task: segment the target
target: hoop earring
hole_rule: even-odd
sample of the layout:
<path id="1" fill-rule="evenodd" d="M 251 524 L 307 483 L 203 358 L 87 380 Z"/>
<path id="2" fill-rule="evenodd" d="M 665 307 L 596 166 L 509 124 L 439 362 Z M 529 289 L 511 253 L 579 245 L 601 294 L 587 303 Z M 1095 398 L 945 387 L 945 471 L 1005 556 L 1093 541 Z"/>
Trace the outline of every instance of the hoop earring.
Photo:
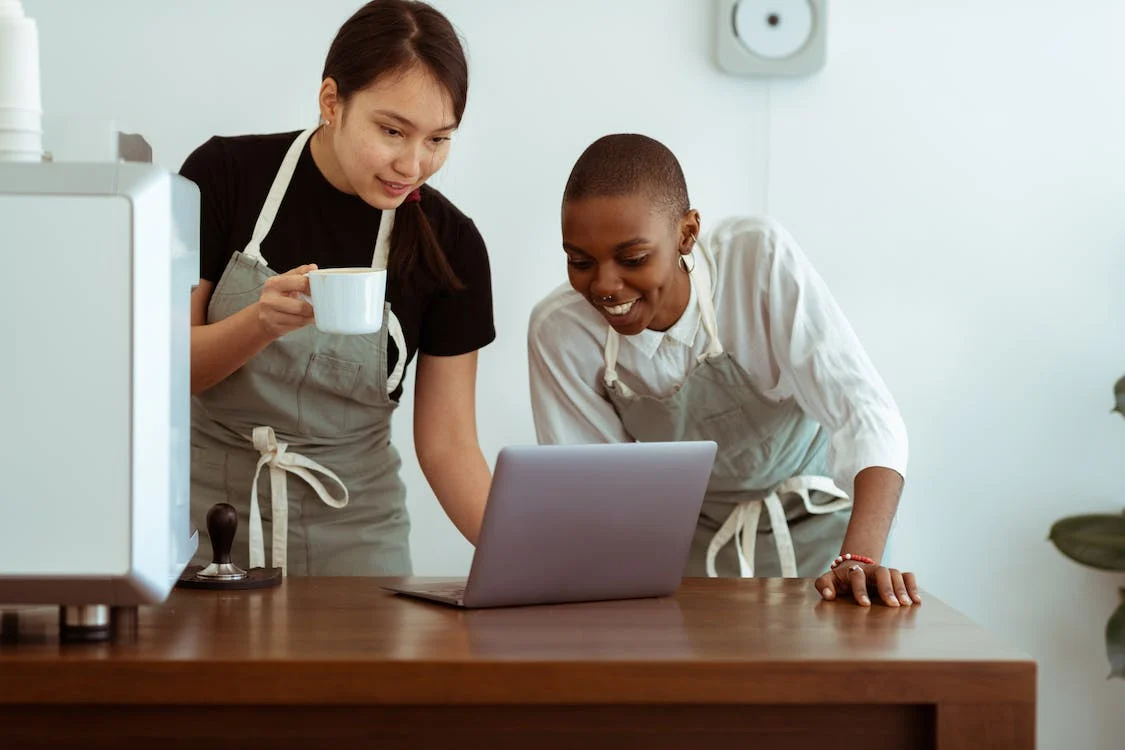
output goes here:
<path id="1" fill-rule="evenodd" d="M 696 262 L 694 256 L 690 256 L 692 258 L 692 262 L 690 268 L 685 259 L 685 258 L 689 256 L 684 255 L 680 255 L 679 260 L 679 264 L 682 269 L 689 274 L 693 272 Z"/>

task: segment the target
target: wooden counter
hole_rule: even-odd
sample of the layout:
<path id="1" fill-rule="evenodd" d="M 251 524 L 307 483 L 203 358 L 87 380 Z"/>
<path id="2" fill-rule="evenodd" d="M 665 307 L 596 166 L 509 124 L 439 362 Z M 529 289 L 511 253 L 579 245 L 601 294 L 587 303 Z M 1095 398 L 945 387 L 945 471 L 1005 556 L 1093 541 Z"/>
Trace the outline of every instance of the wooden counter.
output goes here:
<path id="1" fill-rule="evenodd" d="M 141 610 L 136 644 L 59 645 L 56 609 L 22 610 L 14 643 L 11 627 L 0 646 L 0 747 L 162 748 L 284 747 L 473 748 L 718 748 L 1005 749 L 1034 747 L 1036 664 L 930 595 L 913 608 L 861 607 L 820 601 L 808 581 L 773 579 L 687 579 L 674 598 L 470 611 L 395 596 L 382 590 L 378 578 L 291 579 L 277 589 L 226 593 L 176 590 L 164 606 Z"/>

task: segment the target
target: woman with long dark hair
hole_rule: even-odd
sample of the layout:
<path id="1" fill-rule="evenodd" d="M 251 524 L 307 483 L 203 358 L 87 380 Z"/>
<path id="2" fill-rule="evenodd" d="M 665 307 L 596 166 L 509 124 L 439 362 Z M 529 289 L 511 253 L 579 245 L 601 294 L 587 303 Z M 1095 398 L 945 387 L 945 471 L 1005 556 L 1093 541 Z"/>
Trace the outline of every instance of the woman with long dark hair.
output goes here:
<path id="1" fill-rule="evenodd" d="M 201 280 L 192 297 L 192 515 L 198 526 L 214 502 L 230 502 L 241 517 L 232 557 L 243 566 L 265 566 L 266 537 L 270 538 L 271 564 L 296 575 L 403 575 L 411 572 L 405 490 L 399 475 L 400 459 L 390 435 L 391 416 L 401 396 L 407 363 L 416 357 L 414 431 L 419 464 L 452 522 L 474 544 L 491 480 L 474 424 L 477 351 L 494 339 L 490 273 L 485 245 L 473 222 L 426 181 L 442 167 L 466 106 L 469 73 L 462 45 L 448 19 L 427 4 L 405 0 L 373 0 L 344 23 L 328 51 L 319 92 L 320 124 L 302 132 L 212 138 L 190 154 L 180 171 L 201 189 Z M 316 268 L 387 268 L 385 315 L 380 332 L 361 335 L 328 334 L 314 328 L 307 273 Z M 196 562 L 206 562 L 204 538 Z"/>

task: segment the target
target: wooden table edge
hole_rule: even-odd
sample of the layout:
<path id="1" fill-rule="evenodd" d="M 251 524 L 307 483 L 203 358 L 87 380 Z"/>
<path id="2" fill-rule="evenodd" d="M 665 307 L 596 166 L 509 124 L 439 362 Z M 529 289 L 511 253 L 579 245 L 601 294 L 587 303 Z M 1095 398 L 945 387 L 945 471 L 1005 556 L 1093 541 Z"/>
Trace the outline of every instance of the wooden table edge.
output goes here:
<path id="1" fill-rule="evenodd" d="M 7 661 L 0 673 L 0 705 L 41 704 L 161 705 L 166 704 L 211 704 L 218 689 L 225 703 L 244 705 L 416 705 L 441 704 L 478 705 L 609 704 L 616 703 L 849 704 L 1036 703 L 1037 664 L 1030 660 L 990 661 L 926 661 L 863 665 L 847 662 L 710 662 L 674 663 L 582 661 L 563 662 L 509 661 L 483 663 L 470 661 L 309 661 L 152 661 L 130 660 L 79 662 Z"/>

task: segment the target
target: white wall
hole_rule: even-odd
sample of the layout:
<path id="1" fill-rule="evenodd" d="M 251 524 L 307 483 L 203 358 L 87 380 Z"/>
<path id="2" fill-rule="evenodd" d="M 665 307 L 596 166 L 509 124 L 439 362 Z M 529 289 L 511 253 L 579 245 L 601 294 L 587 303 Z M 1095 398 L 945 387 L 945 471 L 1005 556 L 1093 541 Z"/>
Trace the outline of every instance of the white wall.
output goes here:
<path id="1" fill-rule="evenodd" d="M 665 141 L 680 157 L 703 220 L 767 209 L 790 227 L 834 290 L 900 403 L 913 438 L 911 471 L 893 546 L 894 563 L 917 571 L 924 586 L 1034 656 L 1040 662 L 1040 748 L 1119 748 L 1125 738 L 1125 681 L 1107 682 L 1101 632 L 1125 578 L 1088 571 L 1061 558 L 1043 539 L 1054 518 L 1081 511 L 1116 511 L 1125 504 L 1125 422 L 1108 414 L 1112 382 L 1125 371 L 1125 209 L 1125 10 L 1118 0 L 832 0 L 828 67 L 813 78 L 771 83 L 723 76 L 712 64 L 712 5 L 694 0 L 449 0 L 439 3 L 467 38 L 472 76 L 469 107 L 452 156 L 436 183 L 476 220 L 491 248 L 499 339 L 482 354 L 479 392 L 480 434 L 490 462 L 503 444 L 532 442 L 523 329 L 532 304 L 565 276 L 558 229 L 559 196 L 571 165 L 585 144 L 608 131 L 641 131 Z M 190 150 L 211 135 L 296 129 L 313 121 L 322 57 L 335 30 L 360 0 L 114 0 L 97 3 L 23 0 L 40 25 L 45 108 L 54 115 L 113 118 L 148 137 L 159 162 L 176 169 Z M 406 459 L 417 573 L 462 574 L 472 553 L 442 514 L 410 455 L 410 404 L 404 404 L 394 429 Z"/>

